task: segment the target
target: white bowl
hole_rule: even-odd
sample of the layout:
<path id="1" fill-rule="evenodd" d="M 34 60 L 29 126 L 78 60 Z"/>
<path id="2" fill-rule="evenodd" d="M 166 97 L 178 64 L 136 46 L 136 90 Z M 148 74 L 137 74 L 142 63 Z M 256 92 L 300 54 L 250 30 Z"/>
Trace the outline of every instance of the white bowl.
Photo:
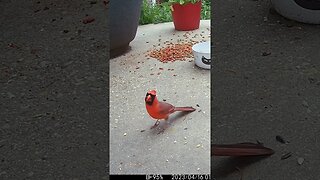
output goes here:
<path id="1" fill-rule="evenodd" d="M 192 50 L 195 60 L 195 64 L 200 67 L 206 69 L 210 69 L 211 65 L 211 56 L 210 49 L 211 51 L 210 42 L 201 42 L 203 43 L 198 43 L 194 45 L 193 44 Z"/>

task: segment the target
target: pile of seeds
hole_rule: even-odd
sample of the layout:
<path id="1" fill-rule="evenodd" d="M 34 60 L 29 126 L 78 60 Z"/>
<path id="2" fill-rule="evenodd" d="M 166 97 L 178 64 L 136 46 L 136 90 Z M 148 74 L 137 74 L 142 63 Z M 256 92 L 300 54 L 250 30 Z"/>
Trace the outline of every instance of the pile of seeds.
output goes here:
<path id="1" fill-rule="evenodd" d="M 186 58 L 191 58 L 193 57 L 192 50 L 193 43 L 189 42 L 191 43 L 178 43 L 176 44 L 170 43 L 163 47 L 158 50 L 153 50 L 147 55 L 153 58 L 155 58 L 164 63 L 171 61 L 172 62 L 178 60 L 186 60 Z"/>

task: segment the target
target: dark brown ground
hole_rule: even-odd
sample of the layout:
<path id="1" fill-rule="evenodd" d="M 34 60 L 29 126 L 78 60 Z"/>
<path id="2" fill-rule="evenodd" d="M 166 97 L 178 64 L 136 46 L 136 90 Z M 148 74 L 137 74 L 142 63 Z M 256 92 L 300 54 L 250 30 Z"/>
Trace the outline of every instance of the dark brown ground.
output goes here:
<path id="1" fill-rule="evenodd" d="M 73 179 L 77 178 L 96 179 L 105 179 L 108 165 L 108 143 L 107 139 L 108 125 L 107 89 L 108 85 L 108 49 L 107 10 L 101 1 L 56 1 L 36 0 L 32 1 L 2 0 L 0 4 L 0 44 L 1 48 L 0 79 L 0 179 Z M 83 24 L 82 20 L 87 15 L 96 19 L 93 23 Z"/>
<path id="2" fill-rule="evenodd" d="M 256 139 L 277 152 L 269 158 L 260 160 L 248 159 L 214 158 L 212 162 L 213 175 L 217 180 L 224 179 L 228 180 L 239 179 L 240 174 L 236 167 L 241 169 L 245 180 L 303 179 L 307 180 L 320 179 L 318 168 L 320 164 L 320 143 L 319 139 L 320 125 L 320 35 L 319 26 L 310 25 L 293 22 L 282 17 L 270 9 L 270 2 L 265 0 L 252 1 L 244 0 L 237 1 L 214 1 L 213 6 L 213 42 L 214 46 L 213 53 L 214 65 L 212 75 L 213 96 L 212 109 L 212 134 L 214 143 L 256 142 Z M 288 144 L 282 144 L 275 140 L 277 135 L 281 135 L 286 140 L 291 142 Z M 293 155 L 285 160 L 281 160 L 281 156 L 289 151 Z M 303 164 L 299 165 L 297 161 L 299 157 L 305 158 Z"/>

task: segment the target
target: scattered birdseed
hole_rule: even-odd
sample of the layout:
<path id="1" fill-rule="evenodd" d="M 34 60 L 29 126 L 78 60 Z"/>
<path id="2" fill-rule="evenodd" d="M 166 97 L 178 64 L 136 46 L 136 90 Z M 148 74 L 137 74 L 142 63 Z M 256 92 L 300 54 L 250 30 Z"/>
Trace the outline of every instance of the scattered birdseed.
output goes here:
<path id="1" fill-rule="evenodd" d="M 288 143 L 288 141 L 286 141 L 282 138 L 284 137 L 279 136 L 278 134 L 276 137 L 276 139 L 277 141 L 284 144 Z"/>
<path id="2" fill-rule="evenodd" d="M 281 160 L 283 160 L 287 159 L 292 156 L 291 152 L 289 152 L 281 156 Z"/>
<path id="3" fill-rule="evenodd" d="M 309 107 L 308 103 L 304 100 L 302 103 L 303 106 L 305 107 Z"/>
<path id="4" fill-rule="evenodd" d="M 303 164 L 304 160 L 304 158 L 300 157 L 297 159 L 298 164 L 301 165 Z"/>
<path id="5" fill-rule="evenodd" d="M 263 145 L 263 142 L 262 142 L 258 140 L 256 140 L 257 144 Z"/>
<path id="6" fill-rule="evenodd" d="M 175 44 L 168 44 L 168 45 L 157 50 L 152 50 L 149 54 L 149 56 L 155 58 L 164 63 L 171 62 L 173 62 L 177 60 L 181 60 L 183 61 L 187 59 L 185 58 L 191 58 L 193 57 L 192 50 L 193 43 L 179 43 Z"/>
<path id="7" fill-rule="evenodd" d="M 266 56 L 271 55 L 271 52 L 264 52 L 263 51 L 262 56 Z"/>

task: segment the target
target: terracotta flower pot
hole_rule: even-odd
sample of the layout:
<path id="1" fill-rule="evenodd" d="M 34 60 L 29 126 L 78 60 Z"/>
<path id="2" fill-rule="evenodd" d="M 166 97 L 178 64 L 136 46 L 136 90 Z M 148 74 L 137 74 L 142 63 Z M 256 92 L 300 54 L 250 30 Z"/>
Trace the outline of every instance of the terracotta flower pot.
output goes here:
<path id="1" fill-rule="evenodd" d="M 186 31 L 198 29 L 200 24 L 201 12 L 201 1 L 198 2 L 194 4 L 190 3 L 189 3 L 182 5 L 181 5 L 178 3 L 173 4 L 171 13 L 172 11 L 173 22 L 176 30 L 182 31 Z"/>

